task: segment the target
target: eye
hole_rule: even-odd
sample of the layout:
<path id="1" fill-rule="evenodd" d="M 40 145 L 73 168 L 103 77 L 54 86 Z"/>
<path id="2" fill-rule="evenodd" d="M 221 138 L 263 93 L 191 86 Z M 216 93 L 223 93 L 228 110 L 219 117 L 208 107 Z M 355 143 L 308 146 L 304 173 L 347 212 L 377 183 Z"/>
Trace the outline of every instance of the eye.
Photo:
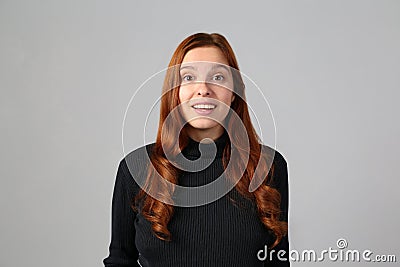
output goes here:
<path id="1" fill-rule="evenodd" d="M 223 81 L 224 80 L 224 76 L 220 74 L 216 74 L 218 75 L 214 75 L 213 78 L 214 81 Z"/>
<path id="2" fill-rule="evenodd" d="M 194 79 L 194 77 L 192 75 L 188 74 L 184 75 L 183 74 L 182 81 L 188 82 L 189 81 L 193 81 Z"/>

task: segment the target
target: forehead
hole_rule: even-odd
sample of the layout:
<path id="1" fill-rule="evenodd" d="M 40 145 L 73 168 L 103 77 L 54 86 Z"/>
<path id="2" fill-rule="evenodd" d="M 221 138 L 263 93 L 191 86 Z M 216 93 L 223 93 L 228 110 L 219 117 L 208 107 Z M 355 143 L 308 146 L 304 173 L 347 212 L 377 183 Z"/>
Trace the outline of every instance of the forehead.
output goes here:
<path id="1" fill-rule="evenodd" d="M 186 70 L 193 71 L 202 72 L 206 73 L 210 71 L 228 72 L 229 74 L 231 71 L 231 67 L 221 63 L 202 61 L 196 62 L 198 61 L 195 62 L 183 62 L 180 66 L 180 70 L 181 72 Z"/>
<path id="2" fill-rule="evenodd" d="M 213 47 L 201 47 L 195 48 L 187 52 L 182 62 L 182 63 L 189 62 L 203 61 L 212 62 L 228 65 L 228 62 L 226 58 L 220 49 L 216 47 L 212 46 Z"/>

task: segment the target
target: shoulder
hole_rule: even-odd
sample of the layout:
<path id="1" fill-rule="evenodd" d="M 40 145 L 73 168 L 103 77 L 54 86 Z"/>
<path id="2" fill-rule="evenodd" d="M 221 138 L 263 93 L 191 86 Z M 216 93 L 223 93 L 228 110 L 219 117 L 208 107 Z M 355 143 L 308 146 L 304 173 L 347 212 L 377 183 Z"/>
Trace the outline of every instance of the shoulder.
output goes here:
<path id="1" fill-rule="evenodd" d="M 278 150 L 267 145 L 261 144 L 264 153 L 265 152 L 267 154 L 267 158 L 272 159 L 273 159 L 273 163 L 276 167 L 276 165 L 283 166 L 287 166 L 287 161 L 285 156 L 279 151 Z"/>
<path id="2" fill-rule="evenodd" d="M 267 147 L 266 150 L 270 151 L 271 154 L 273 154 L 273 170 L 271 178 L 268 182 L 269 186 L 271 186 L 278 190 L 281 198 L 280 207 L 283 212 L 281 216 L 281 219 L 287 222 L 288 220 L 289 198 L 289 187 L 288 166 L 287 161 L 284 155 L 279 151 L 270 147 Z M 262 145 L 265 147 L 267 146 Z"/>
<path id="3" fill-rule="evenodd" d="M 132 170 L 143 165 L 147 165 L 150 160 L 151 153 L 155 143 L 151 143 L 146 145 L 145 145 L 138 148 L 130 152 L 124 156 L 120 163 L 127 165 L 125 166 L 131 170 Z"/>
<path id="4" fill-rule="evenodd" d="M 150 156 L 155 143 L 151 143 L 140 147 L 132 151 L 127 154 L 120 160 L 118 168 L 118 175 L 123 179 L 125 184 L 135 186 L 133 187 L 139 188 L 139 185 L 144 183 L 147 173 L 148 168 L 150 161 Z"/>
<path id="5" fill-rule="evenodd" d="M 267 158 L 272 159 L 272 163 L 273 169 L 272 176 L 270 182 L 272 186 L 279 188 L 277 189 L 282 189 L 288 186 L 288 164 L 286 158 L 283 154 L 283 153 L 269 146 L 262 144 L 263 151 L 265 151 L 267 155 Z"/>

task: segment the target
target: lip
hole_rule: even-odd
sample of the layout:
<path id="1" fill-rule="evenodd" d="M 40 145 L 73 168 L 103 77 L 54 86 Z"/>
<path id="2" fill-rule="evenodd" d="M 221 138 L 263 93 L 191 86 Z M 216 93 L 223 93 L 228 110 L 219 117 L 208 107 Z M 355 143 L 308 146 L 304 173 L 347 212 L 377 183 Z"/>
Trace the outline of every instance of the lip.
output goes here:
<path id="1" fill-rule="evenodd" d="M 214 103 L 210 102 L 197 102 L 195 103 L 194 103 L 190 106 L 192 107 L 196 105 L 202 104 L 207 105 L 211 105 L 218 106 Z"/>
<path id="2" fill-rule="evenodd" d="M 200 115 L 208 115 L 210 114 L 216 109 L 217 105 L 211 102 L 206 102 L 202 101 L 204 102 L 197 102 L 192 105 L 191 106 L 196 113 Z M 213 109 L 198 109 L 194 108 L 195 105 L 199 105 L 201 104 L 208 105 L 212 105 L 216 107 Z"/>
<path id="3" fill-rule="evenodd" d="M 201 115 L 206 115 L 210 114 L 215 110 L 213 109 L 208 109 L 210 110 L 202 109 L 194 109 L 195 112 Z"/>

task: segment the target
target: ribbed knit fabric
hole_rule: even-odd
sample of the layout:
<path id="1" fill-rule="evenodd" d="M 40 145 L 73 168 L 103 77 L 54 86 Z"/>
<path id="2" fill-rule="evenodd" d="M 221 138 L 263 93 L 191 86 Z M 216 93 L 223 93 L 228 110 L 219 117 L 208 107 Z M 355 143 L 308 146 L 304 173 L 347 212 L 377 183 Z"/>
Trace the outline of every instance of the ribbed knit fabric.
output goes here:
<path id="1" fill-rule="evenodd" d="M 256 207 L 254 203 L 244 198 L 234 189 L 220 199 L 206 205 L 195 207 L 174 207 L 174 214 L 168 226 L 172 236 L 172 241 L 163 241 L 155 237 L 151 231 L 150 223 L 130 208 L 130 202 L 140 189 L 133 176 L 139 181 L 146 178 L 148 162 L 148 157 L 146 151 L 150 153 L 153 143 L 135 150 L 121 160 L 117 172 L 112 203 L 112 225 L 111 242 L 109 248 L 109 256 L 102 261 L 106 267 L 130 266 L 157 267 L 188 266 L 193 267 L 234 266 L 289 266 L 289 261 L 279 261 L 276 256 L 270 261 L 260 261 L 256 253 L 273 243 L 273 237 L 268 230 L 261 222 L 256 212 Z M 228 138 L 226 132 L 215 141 L 217 150 L 215 159 L 212 144 L 201 144 L 191 139 L 188 146 L 181 152 L 188 160 L 197 160 L 200 156 L 199 145 L 202 146 L 201 160 L 195 164 L 207 164 L 212 161 L 206 169 L 196 172 L 183 172 L 179 179 L 179 185 L 190 187 L 208 184 L 220 176 L 224 171 L 222 163 L 222 153 Z M 286 161 L 279 152 L 275 151 L 274 162 L 275 166 L 274 179 L 274 186 L 280 191 L 282 199 L 283 220 L 288 221 L 288 175 Z M 288 258 L 288 240 L 286 236 L 274 250 L 286 250 L 285 258 Z M 230 199 L 235 199 L 235 205 Z"/>

